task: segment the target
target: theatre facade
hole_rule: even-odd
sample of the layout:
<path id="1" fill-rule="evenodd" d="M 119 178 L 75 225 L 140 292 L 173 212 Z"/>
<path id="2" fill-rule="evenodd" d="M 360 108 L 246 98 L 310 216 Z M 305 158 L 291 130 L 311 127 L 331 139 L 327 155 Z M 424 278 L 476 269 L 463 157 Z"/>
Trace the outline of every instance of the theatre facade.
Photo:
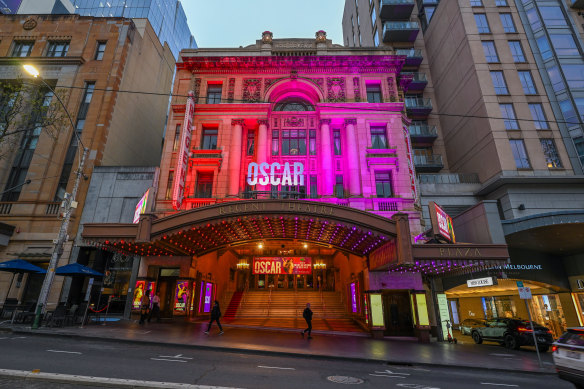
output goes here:
<path id="1" fill-rule="evenodd" d="M 422 220 L 408 127 L 417 112 L 405 112 L 404 95 L 413 79 L 399 73 L 407 58 L 391 51 L 375 49 L 352 49 L 333 44 L 321 30 L 314 39 L 274 39 L 268 31 L 254 44 L 244 48 L 182 50 L 178 64 L 159 175 L 132 224 L 84 224 L 82 235 L 85 243 L 101 250 L 141 258 L 129 286 L 133 297 L 132 307 L 138 308 L 141 296 L 148 291 L 160 293 L 163 316 L 197 321 L 208 316 L 213 299 L 221 302 L 226 320 L 236 324 L 255 324 L 260 318 L 274 321 L 266 326 L 294 327 L 306 302 L 313 303 L 316 327 L 342 331 L 369 331 L 376 335 L 414 336 L 427 341 L 432 326 L 440 323 L 431 278 L 446 274 L 461 274 L 507 263 L 508 255 L 506 245 L 415 244 L 415 238 L 427 229 Z"/>

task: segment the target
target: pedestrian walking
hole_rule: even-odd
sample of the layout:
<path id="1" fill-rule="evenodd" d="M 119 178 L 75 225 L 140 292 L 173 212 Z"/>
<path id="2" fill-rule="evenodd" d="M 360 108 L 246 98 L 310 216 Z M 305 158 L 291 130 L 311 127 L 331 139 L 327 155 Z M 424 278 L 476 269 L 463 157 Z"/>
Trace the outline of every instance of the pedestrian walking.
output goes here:
<path id="1" fill-rule="evenodd" d="M 158 293 L 156 293 L 152 298 L 151 300 L 152 304 L 152 308 L 148 317 L 148 322 L 150 323 L 152 317 L 156 315 L 157 322 L 160 322 L 160 298 Z"/>
<path id="2" fill-rule="evenodd" d="M 304 335 L 307 331 L 308 333 L 308 338 L 306 339 L 312 339 L 311 335 L 312 325 L 312 319 L 313 313 L 311 309 L 310 308 L 310 303 L 307 303 L 306 306 L 305 310 L 303 312 L 303 317 L 307 323 L 308 327 L 303 331 L 302 330 L 301 334 L 304 339 Z"/>
<path id="3" fill-rule="evenodd" d="M 149 291 L 146 291 L 142 297 L 140 314 L 140 319 L 139 324 L 142 326 L 149 315 L 150 311 L 150 302 Z"/>
<path id="4" fill-rule="evenodd" d="M 207 330 L 203 333 L 208 334 L 209 334 L 213 321 L 216 321 L 218 326 L 220 330 L 219 335 L 222 335 L 224 332 L 221 325 L 220 321 L 221 313 L 219 305 L 219 302 L 215 299 L 213 308 L 212 308 L 210 321 Z"/>

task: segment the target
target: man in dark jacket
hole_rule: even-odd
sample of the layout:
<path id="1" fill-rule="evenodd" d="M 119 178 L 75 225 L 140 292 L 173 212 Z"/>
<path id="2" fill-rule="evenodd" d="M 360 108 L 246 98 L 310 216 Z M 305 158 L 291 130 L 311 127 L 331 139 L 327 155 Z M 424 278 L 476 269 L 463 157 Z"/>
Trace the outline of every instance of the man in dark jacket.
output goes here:
<path id="1" fill-rule="evenodd" d="M 312 339 L 311 335 L 312 325 L 312 319 L 313 313 L 311 309 L 310 308 L 310 303 L 307 303 L 306 306 L 305 310 L 303 312 L 303 316 L 306 321 L 308 326 L 305 330 L 301 332 L 303 338 L 306 332 L 308 332 L 308 339 Z"/>
<path id="2" fill-rule="evenodd" d="M 220 312 L 219 301 L 215 300 L 213 308 L 212 307 L 210 322 L 209 322 L 207 330 L 203 333 L 208 334 L 209 334 L 213 321 L 216 321 L 220 331 L 219 335 L 222 335 L 224 332 L 221 325 L 219 320 L 221 316 L 221 310 Z"/>

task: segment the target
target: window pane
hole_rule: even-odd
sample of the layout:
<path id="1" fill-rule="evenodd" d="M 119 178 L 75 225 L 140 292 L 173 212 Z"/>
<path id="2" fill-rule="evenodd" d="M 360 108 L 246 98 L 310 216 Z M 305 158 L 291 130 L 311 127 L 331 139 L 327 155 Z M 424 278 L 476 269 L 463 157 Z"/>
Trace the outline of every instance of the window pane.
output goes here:
<path id="1" fill-rule="evenodd" d="M 558 67 L 554 65 L 555 66 L 550 66 L 547 70 L 553 88 L 555 92 L 560 92 L 564 90 L 565 90 L 565 86 L 562 75 L 561 75 Z"/>
<path id="2" fill-rule="evenodd" d="M 541 129 L 549 129 L 549 125 L 548 124 L 541 104 L 537 103 L 533 103 L 535 104 L 529 104 L 529 108 L 531 112 L 532 117 L 534 120 L 534 122 L 536 129 L 540 130 Z"/>
<path id="3" fill-rule="evenodd" d="M 518 41 L 509 41 L 509 46 L 514 62 L 524 62 L 526 61 L 522 48 L 521 43 Z"/>
<path id="4" fill-rule="evenodd" d="M 561 168 L 562 166 L 555 144 L 553 139 L 540 139 L 541 145 L 546 159 L 546 163 L 548 168 Z"/>
<path id="5" fill-rule="evenodd" d="M 584 64 L 579 64 L 569 65 L 563 64 L 561 65 L 565 78 L 566 82 L 570 89 L 575 89 L 584 88 Z"/>
<path id="6" fill-rule="evenodd" d="M 495 63 L 499 62 L 498 54 L 497 54 L 495 45 L 493 41 L 483 41 L 482 43 L 485 56 L 488 63 Z"/>
<path id="7" fill-rule="evenodd" d="M 503 72 L 499 71 L 491 71 L 491 75 L 496 95 L 508 94 L 508 90 L 506 84 L 503 74 Z"/>
<path id="8" fill-rule="evenodd" d="M 546 37 L 542 36 L 536 40 L 539 49 L 543 59 L 545 60 L 550 59 L 553 55 L 548 41 Z"/>
<path id="9" fill-rule="evenodd" d="M 512 152 L 515 160 L 516 165 L 517 169 L 530 168 L 530 165 L 523 140 L 510 139 L 510 143 Z"/>
<path id="10" fill-rule="evenodd" d="M 483 5 L 482 0 L 470 0 L 470 5 L 473 7 L 482 7 Z"/>
<path id="11" fill-rule="evenodd" d="M 575 41 L 573 37 L 569 34 L 550 34 L 551 43 L 558 56 L 578 56 L 579 52 Z"/>
<path id="12" fill-rule="evenodd" d="M 524 93 L 528 95 L 533 94 L 537 94 L 537 91 L 530 71 L 518 71 L 519 78 L 523 88 Z"/>
<path id="13" fill-rule="evenodd" d="M 367 97 L 367 101 L 370 103 L 378 103 L 382 102 L 381 95 L 381 88 L 379 84 L 368 84 L 366 87 Z"/>
<path id="14" fill-rule="evenodd" d="M 543 19 L 545 25 L 550 27 L 567 26 L 566 20 L 562 11 L 559 6 L 538 6 Z"/>
<path id="15" fill-rule="evenodd" d="M 526 11 L 526 12 L 529 22 L 531 26 L 534 31 L 539 30 L 542 26 L 541 22 L 536 9 L 532 8 Z"/>
<path id="16" fill-rule="evenodd" d="M 505 32 L 508 33 L 516 33 L 517 31 L 511 14 L 507 13 L 501 13 L 500 16 L 501 21 Z"/>
<path id="17" fill-rule="evenodd" d="M 333 129 L 333 135 L 334 151 L 334 155 L 342 155 L 341 142 L 341 138 L 340 131 L 339 129 L 335 129 L 334 131 Z"/>
<path id="18" fill-rule="evenodd" d="M 485 14 L 476 14 L 474 15 L 478 30 L 479 33 L 490 33 L 490 29 L 488 23 L 487 18 Z"/>
<path id="19" fill-rule="evenodd" d="M 519 127 L 512 104 L 500 104 L 500 108 L 506 131 L 507 130 L 515 130 L 519 129 Z"/>
<path id="20" fill-rule="evenodd" d="M 279 131 L 277 130 L 273 130 L 272 133 L 272 155 L 278 155 L 279 153 Z"/>

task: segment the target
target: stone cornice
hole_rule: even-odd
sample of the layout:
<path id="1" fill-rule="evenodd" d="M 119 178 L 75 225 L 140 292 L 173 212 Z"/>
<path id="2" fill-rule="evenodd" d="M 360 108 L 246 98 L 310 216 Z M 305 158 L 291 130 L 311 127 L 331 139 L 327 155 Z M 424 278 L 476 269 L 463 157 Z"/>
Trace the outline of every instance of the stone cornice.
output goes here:
<path id="1" fill-rule="evenodd" d="M 0 60 L 0 66 L 20 66 L 24 63 L 29 63 L 35 65 L 83 65 L 86 61 L 81 57 L 2 57 Z"/>

